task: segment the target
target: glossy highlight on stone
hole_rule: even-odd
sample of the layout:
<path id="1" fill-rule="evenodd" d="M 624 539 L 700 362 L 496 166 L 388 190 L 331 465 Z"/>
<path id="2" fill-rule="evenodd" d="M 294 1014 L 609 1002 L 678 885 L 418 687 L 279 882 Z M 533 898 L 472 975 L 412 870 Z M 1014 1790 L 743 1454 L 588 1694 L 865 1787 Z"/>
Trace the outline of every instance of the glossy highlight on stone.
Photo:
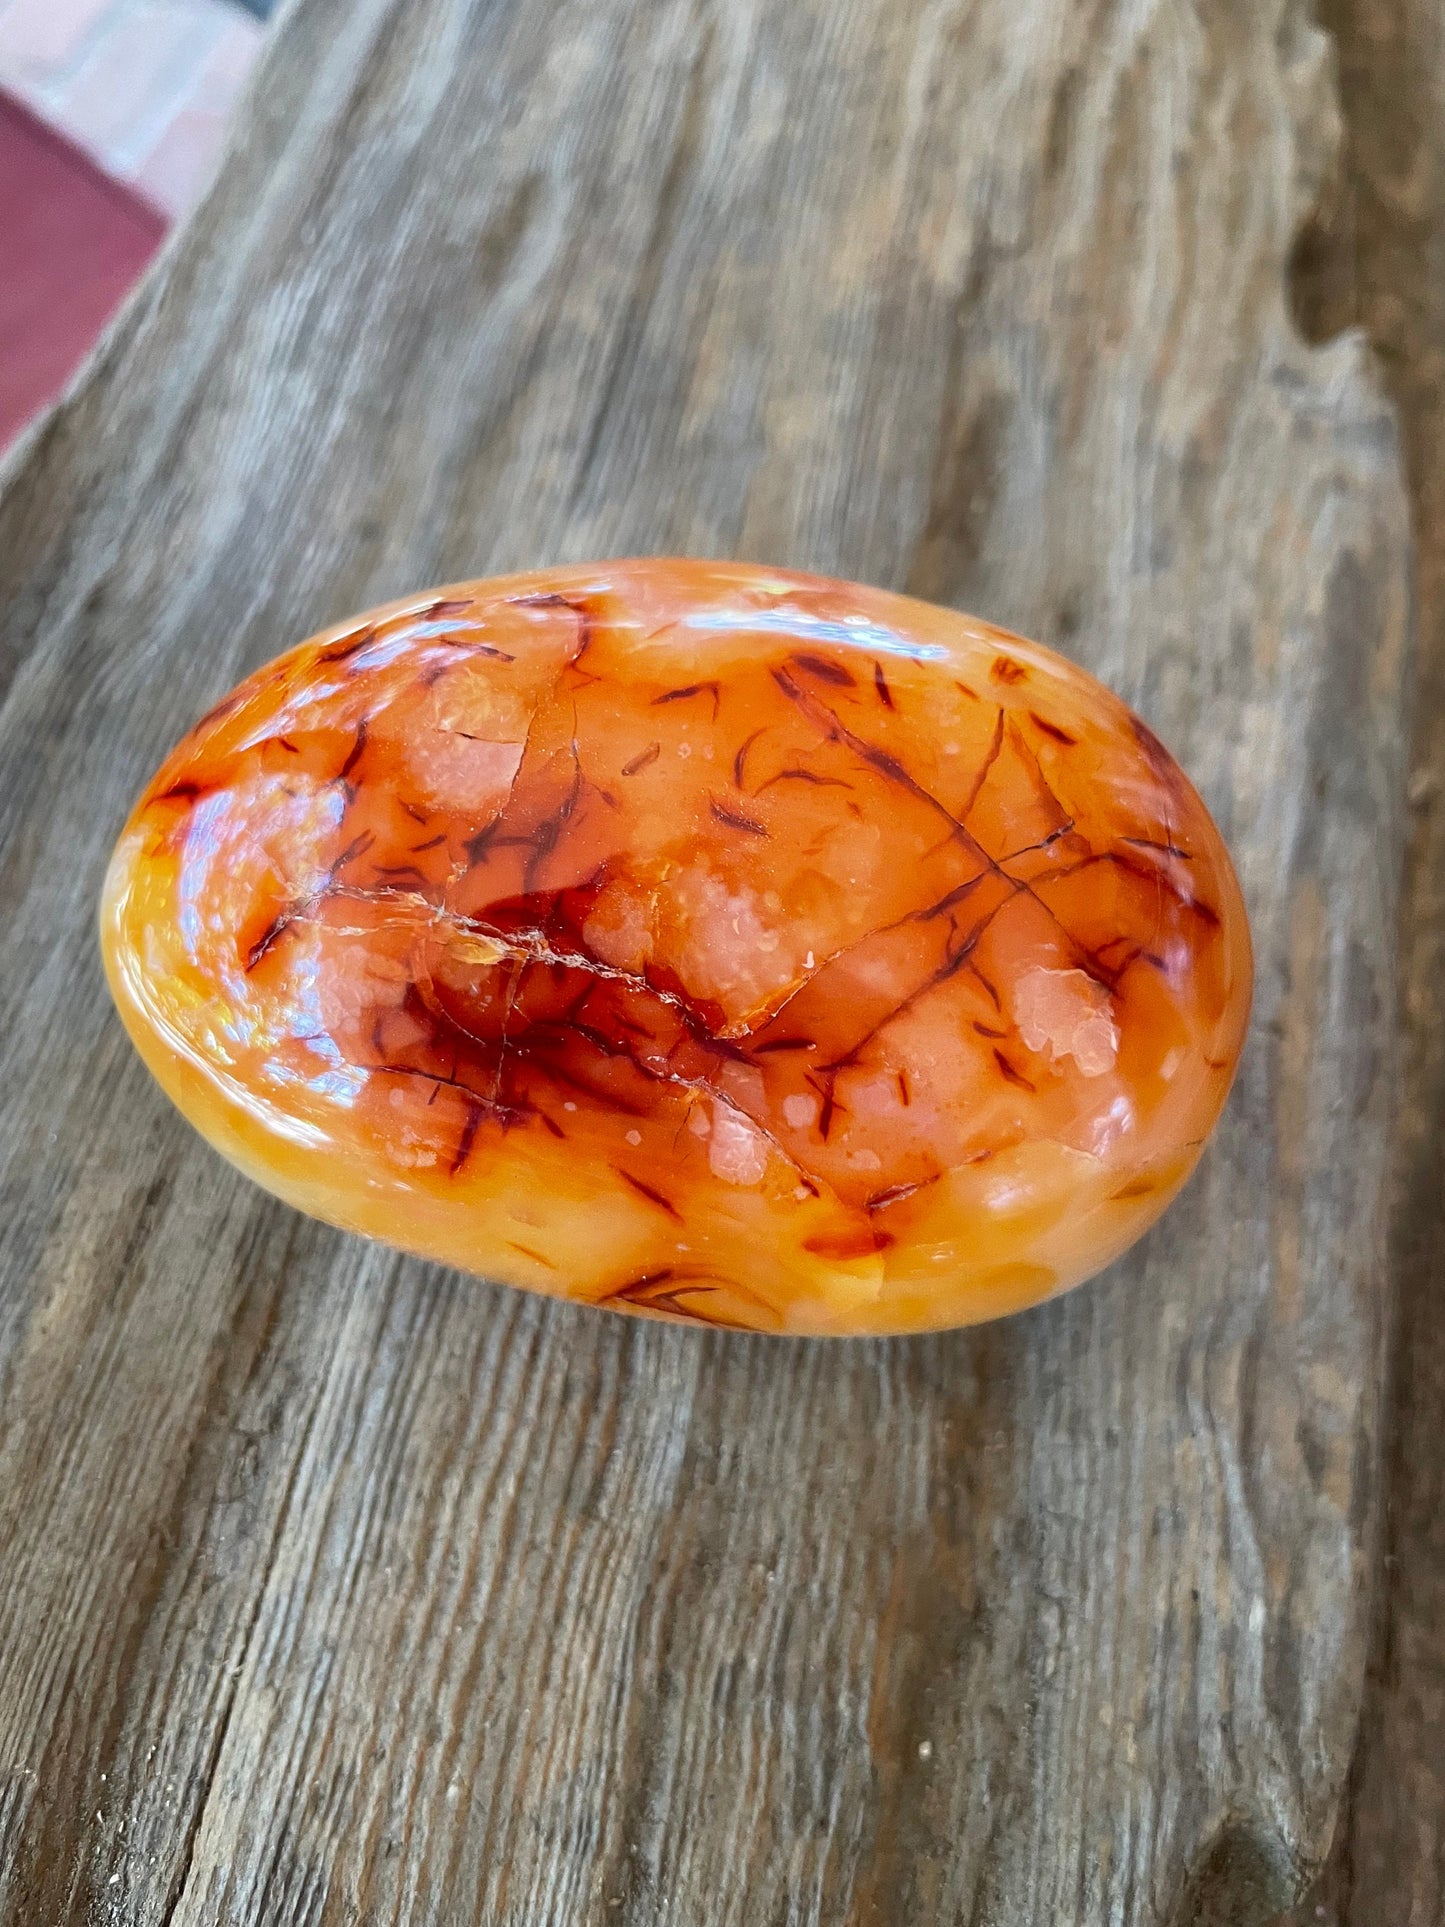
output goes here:
<path id="1" fill-rule="evenodd" d="M 187 1118 L 244 1172 L 307 1213 L 500 1281 L 611 1308 L 712 1326 L 792 1333 L 894 1333 L 965 1324 L 1016 1310 L 1084 1279 L 1134 1242 L 1188 1177 L 1228 1095 L 1252 990 L 1247 921 L 1230 861 L 1202 802 L 1149 729 L 1101 685 L 1051 652 L 957 613 L 851 584 L 739 564 L 643 559 L 445 587 L 351 621 L 292 650 L 245 681 L 181 742 L 145 792 L 115 850 L 101 907 L 104 957 L 115 1000 L 143 1058 Z"/>

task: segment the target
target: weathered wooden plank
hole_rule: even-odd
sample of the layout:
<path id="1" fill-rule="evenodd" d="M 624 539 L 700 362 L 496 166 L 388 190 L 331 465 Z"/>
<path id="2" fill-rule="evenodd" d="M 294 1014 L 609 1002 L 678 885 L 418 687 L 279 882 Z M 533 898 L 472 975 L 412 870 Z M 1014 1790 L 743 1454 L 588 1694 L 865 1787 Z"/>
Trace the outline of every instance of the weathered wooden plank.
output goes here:
<path id="1" fill-rule="evenodd" d="M 1184 9 L 1159 0 L 850 0 L 836 7 L 627 0 L 301 0 L 282 26 L 225 177 L 72 400 L 13 466 L 0 505 L 0 813 L 9 917 L 0 932 L 5 1182 L 0 1261 L 0 1905 L 27 1921 L 963 1921 L 1249 1919 L 1285 1902 L 1329 1841 L 1361 1688 L 1382 1342 L 1381 1210 L 1392 1026 L 1406 554 L 1393 428 L 1349 339 L 1312 351 L 1288 319 L 1284 267 L 1330 153 L 1325 45 L 1295 0 Z M 150 1090 L 107 1012 L 89 929 L 106 848 L 135 787 L 183 725 L 282 640 L 418 582 L 591 554 L 662 549 L 751 554 L 954 599 L 1061 646 L 1110 679 L 1181 751 L 1234 842 L 1259 941 L 1258 1022 L 1236 1104 L 1195 1185 L 1143 1249 L 1095 1287 L 1001 1328 L 904 1344 L 795 1347 L 614 1324 L 427 1270 L 298 1222 L 217 1167 Z"/>
<path id="2" fill-rule="evenodd" d="M 1445 978 L 1445 16 L 1428 0 L 1332 0 L 1323 13 L 1337 40 L 1346 129 L 1340 190 L 1301 259 L 1301 297 L 1312 332 L 1324 336 L 1351 324 L 1368 329 L 1399 412 L 1414 521 L 1419 669 L 1410 783 L 1412 817 L 1402 923 L 1403 1098 L 1393 1146 L 1391 1263 L 1398 1294 L 1385 1466 L 1385 1531 L 1371 1665 L 1349 1792 L 1326 1877 L 1300 1916 L 1311 1927 L 1435 1926 L 1445 1915 L 1445 1453 L 1440 1438 L 1445 1399 L 1445 1340 L 1440 1311 L 1445 1285 L 1445 1025 L 1441 1018 L 1441 985 Z"/>

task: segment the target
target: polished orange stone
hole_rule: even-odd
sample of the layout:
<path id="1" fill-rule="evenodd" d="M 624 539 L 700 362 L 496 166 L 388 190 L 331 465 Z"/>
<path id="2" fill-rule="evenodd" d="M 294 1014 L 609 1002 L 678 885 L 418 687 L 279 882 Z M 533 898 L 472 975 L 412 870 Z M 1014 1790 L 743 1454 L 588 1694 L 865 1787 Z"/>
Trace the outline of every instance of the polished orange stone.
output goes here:
<path id="1" fill-rule="evenodd" d="M 297 647 L 241 684 L 173 752 L 139 802 L 111 861 L 102 910 L 105 962 L 118 1007 L 145 1061 L 192 1124 L 255 1180 L 317 1217 L 520 1287 L 693 1323 L 793 1333 L 880 1333 L 959 1325 L 1015 1310 L 1082 1280 L 1134 1241 L 1186 1180 L 1225 1101 L 1245 1030 L 1252 981 L 1247 919 L 1226 850 L 1198 796 L 1151 732 L 1109 691 L 1052 653 L 956 613 L 850 584 L 731 564 L 655 560 L 604 564 L 450 587 L 378 611 Z"/>

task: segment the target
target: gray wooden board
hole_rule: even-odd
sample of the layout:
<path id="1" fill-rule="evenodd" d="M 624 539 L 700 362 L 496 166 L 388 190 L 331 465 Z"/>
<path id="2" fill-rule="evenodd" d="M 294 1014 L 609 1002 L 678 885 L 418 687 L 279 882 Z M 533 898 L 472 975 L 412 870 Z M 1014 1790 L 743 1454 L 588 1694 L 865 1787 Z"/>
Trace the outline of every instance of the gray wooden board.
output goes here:
<path id="1" fill-rule="evenodd" d="M 1336 123 L 1326 42 L 1292 0 L 301 0 L 283 17 L 219 187 L 164 258 L 76 393 L 11 463 L 0 500 L 0 1146 L 0 1916 L 19 1922 L 972 1923 L 1249 1921 L 1286 1902 L 1328 1847 L 1360 1703 L 1375 1533 L 1409 550 L 1395 433 L 1355 337 L 1308 346 L 1285 301 L 1290 251 L 1331 164 Z M 138 785 L 187 723 L 276 647 L 366 603 L 450 576 L 628 551 L 728 553 L 860 577 L 970 607 L 1086 661 L 1141 710 L 1193 772 L 1235 847 L 1258 941 L 1257 1018 L 1235 1102 L 1194 1184 L 1141 1250 L 1058 1305 L 972 1334 L 877 1344 L 787 1344 L 623 1323 L 435 1271 L 296 1219 L 221 1166 L 152 1089 L 108 1009 L 91 938 L 107 847 Z"/>
<path id="2" fill-rule="evenodd" d="M 1350 325 L 1367 327 L 1399 411 L 1415 527 L 1415 583 L 1420 661 L 1412 719 L 1411 819 L 1402 925 L 1402 1097 L 1392 1149 L 1392 1268 L 1398 1293 L 1384 1454 L 1385 1529 L 1360 1736 L 1326 1876 L 1300 1913 L 1299 1927 L 1437 1927 L 1445 1920 L 1445 1323 L 1445 1030 L 1441 1002 L 1445 973 L 1445 14 L 1435 0 L 1328 0 L 1324 13 L 1337 39 L 1347 138 L 1339 187 L 1297 256 L 1296 285 L 1310 331 L 1324 338 Z"/>

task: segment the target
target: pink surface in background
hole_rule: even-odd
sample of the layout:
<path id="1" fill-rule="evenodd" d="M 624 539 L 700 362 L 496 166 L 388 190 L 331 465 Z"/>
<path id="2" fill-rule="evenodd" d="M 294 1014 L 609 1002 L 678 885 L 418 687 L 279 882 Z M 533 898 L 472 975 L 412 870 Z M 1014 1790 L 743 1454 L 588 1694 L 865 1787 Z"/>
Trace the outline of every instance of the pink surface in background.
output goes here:
<path id="1" fill-rule="evenodd" d="M 159 245 L 167 227 L 163 217 L 106 175 L 8 95 L 0 93 L 0 449 L 46 403 L 61 391 Z"/>

